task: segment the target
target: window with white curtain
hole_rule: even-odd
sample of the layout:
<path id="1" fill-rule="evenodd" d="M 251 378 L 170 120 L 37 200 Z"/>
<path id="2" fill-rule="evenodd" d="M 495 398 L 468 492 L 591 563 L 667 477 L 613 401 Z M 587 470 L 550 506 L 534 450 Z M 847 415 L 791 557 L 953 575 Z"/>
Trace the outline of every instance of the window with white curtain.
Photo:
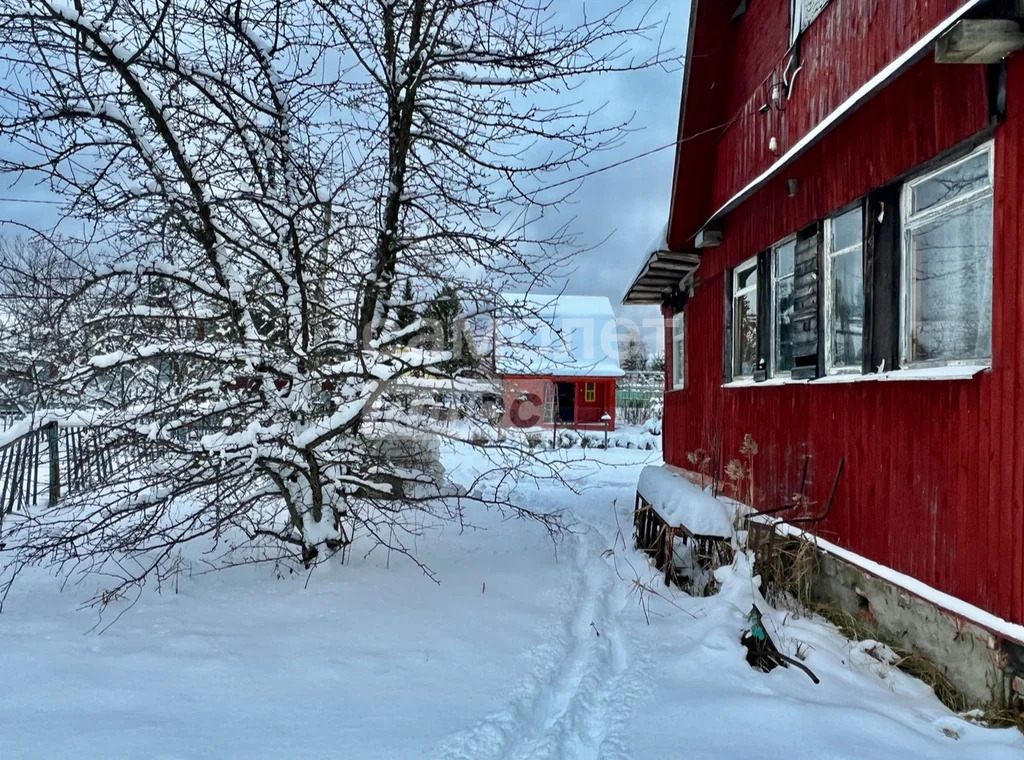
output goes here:
<path id="1" fill-rule="evenodd" d="M 903 364 L 939 364 L 987 362 L 992 350 L 993 147 L 988 142 L 966 157 L 906 184 L 903 191 L 904 234 L 903 245 L 903 324 L 901 334 Z"/>
<path id="2" fill-rule="evenodd" d="M 791 0 L 791 42 L 795 42 L 799 36 L 825 8 L 830 0 Z"/>
<path id="3" fill-rule="evenodd" d="M 685 387 L 685 320 L 683 311 L 673 315 L 672 326 L 672 371 L 673 389 L 680 389 Z"/>
<path id="4" fill-rule="evenodd" d="M 825 314 L 826 326 L 826 361 L 829 371 L 842 372 L 860 371 L 862 367 L 865 300 L 863 269 L 864 263 L 864 215 L 862 205 L 829 218 L 826 224 L 825 272 L 826 294 Z"/>

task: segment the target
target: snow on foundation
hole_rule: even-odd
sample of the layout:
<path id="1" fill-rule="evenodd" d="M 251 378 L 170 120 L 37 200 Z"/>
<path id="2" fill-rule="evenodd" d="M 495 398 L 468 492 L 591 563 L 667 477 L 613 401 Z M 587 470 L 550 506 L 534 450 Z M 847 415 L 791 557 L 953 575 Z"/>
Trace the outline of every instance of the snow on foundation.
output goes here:
<path id="1" fill-rule="evenodd" d="M 732 522 L 723 504 L 691 483 L 686 478 L 660 466 L 647 466 L 642 470 L 638 483 L 637 490 L 665 522 L 674 526 L 683 526 L 695 535 L 722 538 L 730 538 L 733 533 Z"/>
<path id="2" fill-rule="evenodd" d="M 912 577 L 843 548 L 819 537 L 813 537 L 814 542 L 819 549 L 840 559 L 867 573 L 904 590 L 935 606 L 1001 637 L 1024 645 L 1024 626 L 1007 621 L 972 604 L 934 588 Z M 774 528 L 782 534 L 805 539 L 809 539 L 809 534 L 799 528 L 780 521 L 774 521 Z M 768 524 L 772 522 L 768 517 L 758 521 Z"/>

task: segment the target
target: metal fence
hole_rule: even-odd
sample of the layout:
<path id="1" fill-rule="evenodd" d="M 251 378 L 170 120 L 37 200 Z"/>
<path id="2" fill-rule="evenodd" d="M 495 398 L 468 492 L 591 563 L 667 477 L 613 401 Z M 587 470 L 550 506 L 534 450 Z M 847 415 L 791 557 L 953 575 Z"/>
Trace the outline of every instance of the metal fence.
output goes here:
<path id="1" fill-rule="evenodd" d="M 640 425 L 653 417 L 660 417 L 664 396 L 664 376 L 662 372 L 629 372 L 618 381 L 616 397 L 617 419 L 624 424 Z"/>

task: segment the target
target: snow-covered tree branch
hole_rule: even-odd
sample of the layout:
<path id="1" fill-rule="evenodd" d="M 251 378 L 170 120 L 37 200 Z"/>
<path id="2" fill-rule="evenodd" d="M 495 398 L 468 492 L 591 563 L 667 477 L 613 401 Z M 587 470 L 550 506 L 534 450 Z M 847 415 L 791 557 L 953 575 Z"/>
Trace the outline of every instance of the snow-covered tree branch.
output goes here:
<path id="1" fill-rule="evenodd" d="M 290 556 L 307 567 L 345 549 L 359 530 L 401 550 L 410 510 L 431 510 L 460 521 L 464 504 L 474 500 L 530 514 L 502 493 L 455 493 L 429 465 L 438 434 L 453 437 L 395 402 L 396 387 L 453 382 L 452 347 L 411 341 L 438 292 L 454 292 L 470 314 L 487 314 L 509 285 L 522 290 L 548 283 L 567 266 L 576 242 L 569 228 L 540 235 L 538 223 L 572 196 L 562 181 L 628 128 L 580 104 L 572 91 L 590 76 L 663 64 L 654 23 L 632 5 L 565 25 L 544 0 L 233 0 L 26 0 L 0 0 L 0 138 L 12 147 L 1 155 L 0 170 L 9 181 L 43 183 L 61 203 L 59 219 L 45 229 L 20 223 L 21 245 L 45 252 L 54 266 L 36 269 L 12 254 L 0 259 L 6 290 L 46 308 L 3 308 L 4 330 L 26 337 L 41 318 L 59 338 L 10 347 L 12 362 L 47 364 L 47 372 L 31 374 L 34 420 L 88 426 L 119 465 L 111 480 L 66 498 L 59 508 L 7 521 L 3 538 L 12 564 L 52 561 L 115 573 L 115 591 L 167 570 L 180 543 L 212 536 L 231 554 L 276 560 Z M 489 448 L 495 464 L 513 475 L 527 453 L 500 439 L 470 431 L 460 436 Z M 126 553 L 134 564 L 109 564 Z"/>

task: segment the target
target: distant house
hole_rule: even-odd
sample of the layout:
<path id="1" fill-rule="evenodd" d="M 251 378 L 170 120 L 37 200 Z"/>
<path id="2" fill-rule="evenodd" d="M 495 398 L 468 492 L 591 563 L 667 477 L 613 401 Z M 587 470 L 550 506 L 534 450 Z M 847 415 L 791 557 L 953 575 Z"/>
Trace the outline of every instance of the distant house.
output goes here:
<path id="1" fill-rule="evenodd" d="M 1023 5 L 999 0 L 693 0 L 667 233 L 644 253 L 624 302 L 662 306 L 666 321 L 665 461 L 685 470 L 702 450 L 715 458 L 709 469 L 719 473 L 750 434 L 758 445 L 753 506 L 796 520 L 795 492 L 820 506 L 812 529 L 832 543 L 821 582 L 849 613 L 876 622 L 883 634 L 907 649 L 922 650 L 948 667 L 948 677 L 968 693 L 1005 700 L 1011 683 L 1016 704 L 1024 704 L 1024 263 L 1022 252 L 1024 193 L 1024 62 Z"/>
<path id="2" fill-rule="evenodd" d="M 615 317 L 609 300 L 603 297 L 506 294 L 497 320 L 498 332 L 495 354 L 495 370 L 502 379 L 504 408 L 503 425 L 507 427 L 565 427 L 615 430 L 616 381 L 624 374 L 619 362 Z"/>

